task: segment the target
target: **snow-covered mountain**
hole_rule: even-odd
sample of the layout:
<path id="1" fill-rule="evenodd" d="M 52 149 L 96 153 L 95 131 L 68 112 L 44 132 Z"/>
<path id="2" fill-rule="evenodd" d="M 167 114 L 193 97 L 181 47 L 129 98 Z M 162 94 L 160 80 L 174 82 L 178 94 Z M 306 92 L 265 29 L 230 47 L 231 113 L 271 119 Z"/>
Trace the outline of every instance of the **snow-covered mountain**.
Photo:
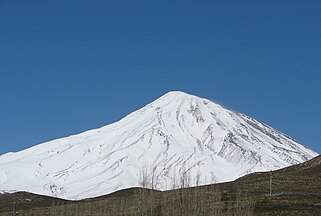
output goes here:
<path id="1" fill-rule="evenodd" d="M 155 101 L 123 118 L 119 121 L 101 128 L 88 131 L 75 135 L 47 142 L 16 153 L 8 153 L 0 156 L 0 191 L 26 191 L 69 199 L 80 199 L 107 194 L 117 190 L 139 185 L 143 179 L 153 183 L 153 187 L 163 190 L 181 185 L 181 175 L 190 185 L 197 184 L 205 184 L 233 180 L 248 173 L 256 171 L 268 171 L 303 162 L 314 157 L 318 154 L 278 131 L 258 121 L 243 114 L 228 110 L 223 107 L 208 100 L 180 92 L 169 92 Z"/>

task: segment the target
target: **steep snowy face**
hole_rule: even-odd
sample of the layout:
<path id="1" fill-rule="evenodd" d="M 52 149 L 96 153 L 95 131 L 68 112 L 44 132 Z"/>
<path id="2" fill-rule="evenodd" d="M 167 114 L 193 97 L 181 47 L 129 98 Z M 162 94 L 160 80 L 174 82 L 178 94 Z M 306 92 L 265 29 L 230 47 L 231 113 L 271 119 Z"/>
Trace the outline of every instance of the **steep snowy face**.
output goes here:
<path id="1" fill-rule="evenodd" d="M 120 189 L 137 186 L 143 183 L 157 189 L 164 190 L 183 185 L 198 185 L 233 180 L 245 174 L 257 171 L 268 171 L 303 162 L 318 155 L 289 137 L 258 121 L 242 114 L 228 110 L 223 107 L 208 100 L 180 92 L 170 92 L 155 101 L 115 123 L 76 135 L 44 143 L 17 153 L 10 153 L 0 156 L 0 191 L 26 191 L 69 199 L 79 199 L 104 195 Z"/>

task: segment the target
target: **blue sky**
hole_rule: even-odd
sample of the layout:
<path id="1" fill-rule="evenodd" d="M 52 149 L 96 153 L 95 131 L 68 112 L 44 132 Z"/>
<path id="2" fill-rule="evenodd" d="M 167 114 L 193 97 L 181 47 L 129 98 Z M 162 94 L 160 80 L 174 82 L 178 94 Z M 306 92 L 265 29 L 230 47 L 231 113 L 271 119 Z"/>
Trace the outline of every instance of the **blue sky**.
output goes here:
<path id="1" fill-rule="evenodd" d="M 42 142 L 96 128 L 118 120 L 127 114 L 143 106 L 167 92 L 173 90 L 179 90 L 211 99 L 231 109 L 239 111 L 266 123 L 292 137 L 321 154 L 321 0 L 299 1 L 294 0 L 194 1 L 160 1 L 148 0 L 144 1 L 62 0 L 49 1 L 35 0 L 0 0 L 0 154 L 11 151 L 18 151 Z"/>

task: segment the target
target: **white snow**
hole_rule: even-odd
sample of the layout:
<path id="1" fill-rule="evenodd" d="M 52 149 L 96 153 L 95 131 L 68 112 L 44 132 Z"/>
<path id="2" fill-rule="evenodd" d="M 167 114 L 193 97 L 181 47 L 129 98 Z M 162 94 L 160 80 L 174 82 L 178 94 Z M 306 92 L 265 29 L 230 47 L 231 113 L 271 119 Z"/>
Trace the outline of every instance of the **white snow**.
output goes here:
<path id="1" fill-rule="evenodd" d="M 130 114 L 119 121 L 101 128 L 88 131 L 75 135 L 47 142 L 16 153 L 10 153 L 0 156 L 0 191 L 25 191 L 68 199 L 80 199 L 107 194 L 121 189 L 138 186 L 141 170 L 145 167 L 154 168 L 157 180 L 156 188 L 162 190 L 170 189 L 174 181 L 178 181 L 180 173 L 184 170 L 188 170 L 194 184 L 197 173 L 201 173 L 200 184 L 229 181 L 255 171 L 268 171 L 303 162 L 314 157 L 318 154 L 272 128 L 245 115 L 228 110 L 223 107 L 208 100 L 180 92 L 170 92 L 141 109 Z"/>

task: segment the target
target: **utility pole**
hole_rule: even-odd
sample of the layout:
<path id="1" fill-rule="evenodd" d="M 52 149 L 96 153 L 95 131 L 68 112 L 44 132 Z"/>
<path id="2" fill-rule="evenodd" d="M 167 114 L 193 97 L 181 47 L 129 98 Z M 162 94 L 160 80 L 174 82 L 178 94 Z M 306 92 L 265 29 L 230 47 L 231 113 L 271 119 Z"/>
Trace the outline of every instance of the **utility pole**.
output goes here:
<path id="1" fill-rule="evenodd" d="M 270 171 L 270 196 L 272 196 L 272 180 L 273 178 L 272 171 Z"/>
<path id="2" fill-rule="evenodd" d="M 13 205 L 13 210 L 12 215 L 15 216 L 16 214 L 16 202 L 14 202 Z"/>

